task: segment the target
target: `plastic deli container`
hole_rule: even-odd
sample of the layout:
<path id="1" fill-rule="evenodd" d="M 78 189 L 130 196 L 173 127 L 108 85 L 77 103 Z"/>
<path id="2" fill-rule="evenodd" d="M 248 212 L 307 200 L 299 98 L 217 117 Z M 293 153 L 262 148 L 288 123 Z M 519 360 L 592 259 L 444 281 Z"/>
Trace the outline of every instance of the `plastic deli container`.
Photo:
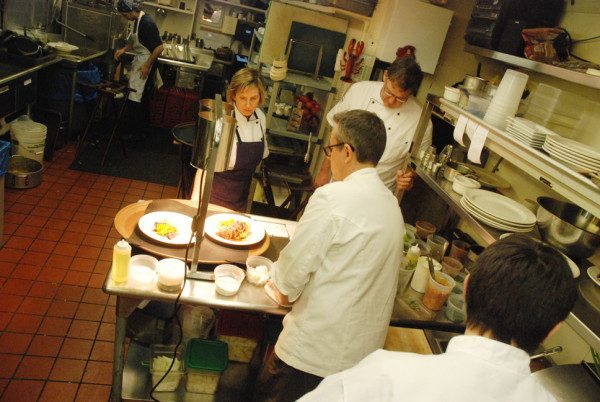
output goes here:
<path id="1" fill-rule="evenodd" d="M 164 345 L 156 344 L 152 346 L 152 358 L 150 362 L 150 371 L 152 378 L 152 386 L 154 387 L 161 379 L 169 368 L 173 358 L 176 346 L 174 345 Z M 178 387 L 184 374 L 182 355 L 181 348 L 177 351 L 176 360 L 169 373 L 156 389 L 156 391 L 160 392 L 164 391 L 168 392 L 175 391 Z"/>
<path id="2" fill-rule="evenodd" d="M 186 391 L 190 392 L 208 394 L 215 394 L 218 387 L 221 374 L 227 367 L 228 363 L 228 347 L 226 343 L 220 341 L 208 340 L 194 338 L 189 341 L 186 349 L 185 362 L 188 374 L 187 373 Z"/>
<path id="3" fill-rule="evenodd" d="M 261 315 L 250 313 L 235 311 L 229 311 L 223 310 L 219 317 L 217 327 L 218 339 L 228 344 L 229 354 L 229 360 L 246 363 L 251 361 L 254 351 L 263 334 L 263 320 Z"/>

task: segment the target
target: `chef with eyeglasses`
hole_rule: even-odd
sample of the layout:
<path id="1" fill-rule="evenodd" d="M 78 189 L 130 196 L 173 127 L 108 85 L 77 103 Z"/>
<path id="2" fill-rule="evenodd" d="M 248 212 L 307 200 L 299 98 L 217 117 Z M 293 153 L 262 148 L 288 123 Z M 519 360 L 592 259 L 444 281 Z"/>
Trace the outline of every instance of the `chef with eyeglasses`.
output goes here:
<path id="1" fill-rule="evenodd" d="M 420 117 L 422 108 L 415 97 L 422 80 L 423 74 L 419 65 L 413 57 L 405 57 L 396 60 L 384 73 L 383 81 L 364 81 L 353 84 L 348 90 L 340 102 L 335 105 L 327 115 L 328 124 L 333 125 L 333 116 L 339 112 L 355 109 L 366 110 L 374 113 L 383 120 L 386 129 L 387 141 L 384 153 L 376 167 L 378 174 L 386 186 L 393 192 L 411 189 L 416 172 L 404 168 Z M 331 169 L 330 162 L 326 158 L 314 182 L 315 187 L 319 187 L 329 182 L 331 177 Z M 430 121 L 420 145 L 420 150 L 427 149 L 432 143 L 432 125 Z"/>

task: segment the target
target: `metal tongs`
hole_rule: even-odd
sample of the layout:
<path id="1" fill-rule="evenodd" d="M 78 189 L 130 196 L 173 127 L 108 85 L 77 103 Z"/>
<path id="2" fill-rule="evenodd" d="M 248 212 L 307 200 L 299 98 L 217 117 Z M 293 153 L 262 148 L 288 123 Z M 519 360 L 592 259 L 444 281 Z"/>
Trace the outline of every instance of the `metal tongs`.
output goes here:
<path id="1" fill-rule="evenodd" d="M 429 272 L 431 276 L 432 279 L 437 282 L 435 278 L 435 274 L 434 265 L 431 257 L 429 255 L 427 258 L 429 268 Z"/>

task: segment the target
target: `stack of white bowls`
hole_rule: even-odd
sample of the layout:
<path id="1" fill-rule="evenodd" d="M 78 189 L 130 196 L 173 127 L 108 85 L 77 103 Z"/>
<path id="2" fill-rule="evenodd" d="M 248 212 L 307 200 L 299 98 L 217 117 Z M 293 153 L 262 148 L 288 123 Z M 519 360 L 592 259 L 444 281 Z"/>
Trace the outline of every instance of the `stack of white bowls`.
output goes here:
<path id="1" fill-rule="evenodd" d="M 512 70 L 508 69 L 505 73 L 495 94 L 484 116 L 484 121 L 503 130 L 506 128 L 507 118 L 515 116 L 519 106 L 520 101 L 528 79 L 528 75 Z"/>
<path id="2" fill-rule="evenodd" d="M 281 57 L 273 60 L 273 62 L 269 73 L 270 77 L 274 81 L 280 81 L 286 78 L 287 70 L 287 59 Z"/>

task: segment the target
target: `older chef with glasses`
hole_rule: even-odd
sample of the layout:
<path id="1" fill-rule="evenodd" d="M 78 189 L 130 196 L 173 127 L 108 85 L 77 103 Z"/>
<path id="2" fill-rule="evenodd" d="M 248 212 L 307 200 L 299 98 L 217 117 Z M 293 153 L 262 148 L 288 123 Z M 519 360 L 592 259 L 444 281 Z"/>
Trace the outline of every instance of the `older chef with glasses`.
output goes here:
<path id="1" fill-rule="evenodd" d="M 415 97 L 423 77 L 420 67 L 412 57 L 405 57 L 395 61 L 384 74 L 383 82 L 366 81 L 357 83 L 351 86 L 340 102 L 333 107 L 327 116 L 328 122 L 333 126 L 333 116 L 339 112 L 356 109 L 364 110 L 372 112 L 382 119 L 385 125 L 387 140 L 385 151 L 376 168 L 382 180 L 391 191 L 411 189 L 415 173 L 409 170 L 404 170 L 405 162 L 418 124 L 422 109 Z M 319 173 L 315 179 L 315 186 L 319 187 L 329 182 L 331 178 L 331 168 L 329 160 L 325 160 Z M 421 149 L 426 149 L 431 145 L 432 135 L 432 126 L 430 122 L 421 143 Z"/>
<path id="2" fill-rule="evenodd" d="M 386 136 L 383 122 L 375 114 L 361 110 L 352 110 L 334 115 L 334 128 L 328 145 L 322 148 L 330 161 L 334 182 L 320 188 L 312 195 L 295 231 L 294 237 L 282 251 L 273 271 L 272 282 L 267 284 L 267 290 L 279 304 L 285 305 L 294 300 L 291 310 L 283 319 L 283 329 L 275 345 L 275 353 L 268 359 L 259 375 L 255 401 L 294 401 L 317 386 L 323 377 L 353 366 L 369 353 L 383 346 L 386 336 L 396 291 L 397 276 L 401 255 L 401 243 L 404 233 L 403 218 L 396 199 L 380 179 L 375 167 L 384 151 Z"/>

